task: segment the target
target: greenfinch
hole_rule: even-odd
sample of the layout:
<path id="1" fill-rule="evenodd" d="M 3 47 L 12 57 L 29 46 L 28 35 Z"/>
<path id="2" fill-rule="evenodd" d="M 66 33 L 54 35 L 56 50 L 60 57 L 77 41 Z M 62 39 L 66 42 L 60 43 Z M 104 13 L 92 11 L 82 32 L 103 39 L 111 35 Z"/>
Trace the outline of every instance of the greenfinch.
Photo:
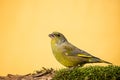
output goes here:
<path id="1" fill-rule="evenodd" d="M 71 67 L 82 66 L 87 63 L 105 63 L 112 64 L 112 63 L 105 61 L 90 54 L 85 51 L 78 48 L 70 43 L 65 37 L 62 33 L 58 32 L 54 32 L 50 34 L 49 35 L 50 39 L 51 37 L 51 43 L 52 51 L 54 55 L 58 62 L 59 62 L 63 65 L 70 68 Z"/>

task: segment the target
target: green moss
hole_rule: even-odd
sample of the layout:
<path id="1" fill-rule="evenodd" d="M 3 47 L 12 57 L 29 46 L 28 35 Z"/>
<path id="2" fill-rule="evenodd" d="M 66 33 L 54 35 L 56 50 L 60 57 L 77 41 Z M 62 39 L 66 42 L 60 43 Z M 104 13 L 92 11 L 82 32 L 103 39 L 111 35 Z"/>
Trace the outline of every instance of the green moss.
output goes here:
<path id="1" fill-rule="evenodd" d="M 81 67 L 76 68 L 72 69 L 62 69 L 58 71 L 56 71 L 55 75 L 52 80 L 120 80 L 120 66 L 115 66 L 111 65 L 109 66 L 95 66 Z"/>

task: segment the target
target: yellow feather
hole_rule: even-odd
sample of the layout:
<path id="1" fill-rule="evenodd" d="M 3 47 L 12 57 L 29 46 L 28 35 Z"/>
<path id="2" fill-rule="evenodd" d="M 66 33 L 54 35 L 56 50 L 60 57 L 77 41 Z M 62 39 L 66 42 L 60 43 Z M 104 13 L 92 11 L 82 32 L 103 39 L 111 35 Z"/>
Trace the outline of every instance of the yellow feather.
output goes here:
<path id="1" fill-rule="evenodd" d="M 93 56 L 88 56 L 83 54 L 79 54 L 76 56 L 83 57 L 88 57 L 89 58 Z"/>

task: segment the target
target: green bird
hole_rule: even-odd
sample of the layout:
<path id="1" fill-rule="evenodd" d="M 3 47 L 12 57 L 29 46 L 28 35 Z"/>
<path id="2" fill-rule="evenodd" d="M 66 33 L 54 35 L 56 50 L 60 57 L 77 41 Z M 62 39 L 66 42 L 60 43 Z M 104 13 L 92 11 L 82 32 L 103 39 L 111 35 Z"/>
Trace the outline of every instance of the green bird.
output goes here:
<path id="1" fill-rule="evenodd" d="M 68 41 L 62 33 L 56 32 L 52 32 L 54 33 L 49 34 L 49 36 L 51 39 L 51 45 L 53 53 L 58 62 L 59 62 L 63 65 L 70 68 L 71 67 L 82 66 L 87 63 L 105 63 L 112 64 L 112 63 L 102 60 L 101 59 L 94 56 L 90 54 L 85 51 L 80 49 L 73 45 L 69 42 Z"/>

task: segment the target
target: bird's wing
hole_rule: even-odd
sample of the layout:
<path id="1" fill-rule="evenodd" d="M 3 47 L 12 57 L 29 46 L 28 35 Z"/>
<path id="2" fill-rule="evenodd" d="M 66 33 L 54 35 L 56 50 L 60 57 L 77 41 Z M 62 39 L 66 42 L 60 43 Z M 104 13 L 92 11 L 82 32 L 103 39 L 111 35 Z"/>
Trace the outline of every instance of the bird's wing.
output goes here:
<path id="1" fill-rule="evenodd" d="M 95 57 L 90 54 L 76 47 L 69 43 L 68 45 L 64 45 L 65 53 L 64 51 L 65 55 L 70 56 L 75 56 L 88 58 Z"/>

